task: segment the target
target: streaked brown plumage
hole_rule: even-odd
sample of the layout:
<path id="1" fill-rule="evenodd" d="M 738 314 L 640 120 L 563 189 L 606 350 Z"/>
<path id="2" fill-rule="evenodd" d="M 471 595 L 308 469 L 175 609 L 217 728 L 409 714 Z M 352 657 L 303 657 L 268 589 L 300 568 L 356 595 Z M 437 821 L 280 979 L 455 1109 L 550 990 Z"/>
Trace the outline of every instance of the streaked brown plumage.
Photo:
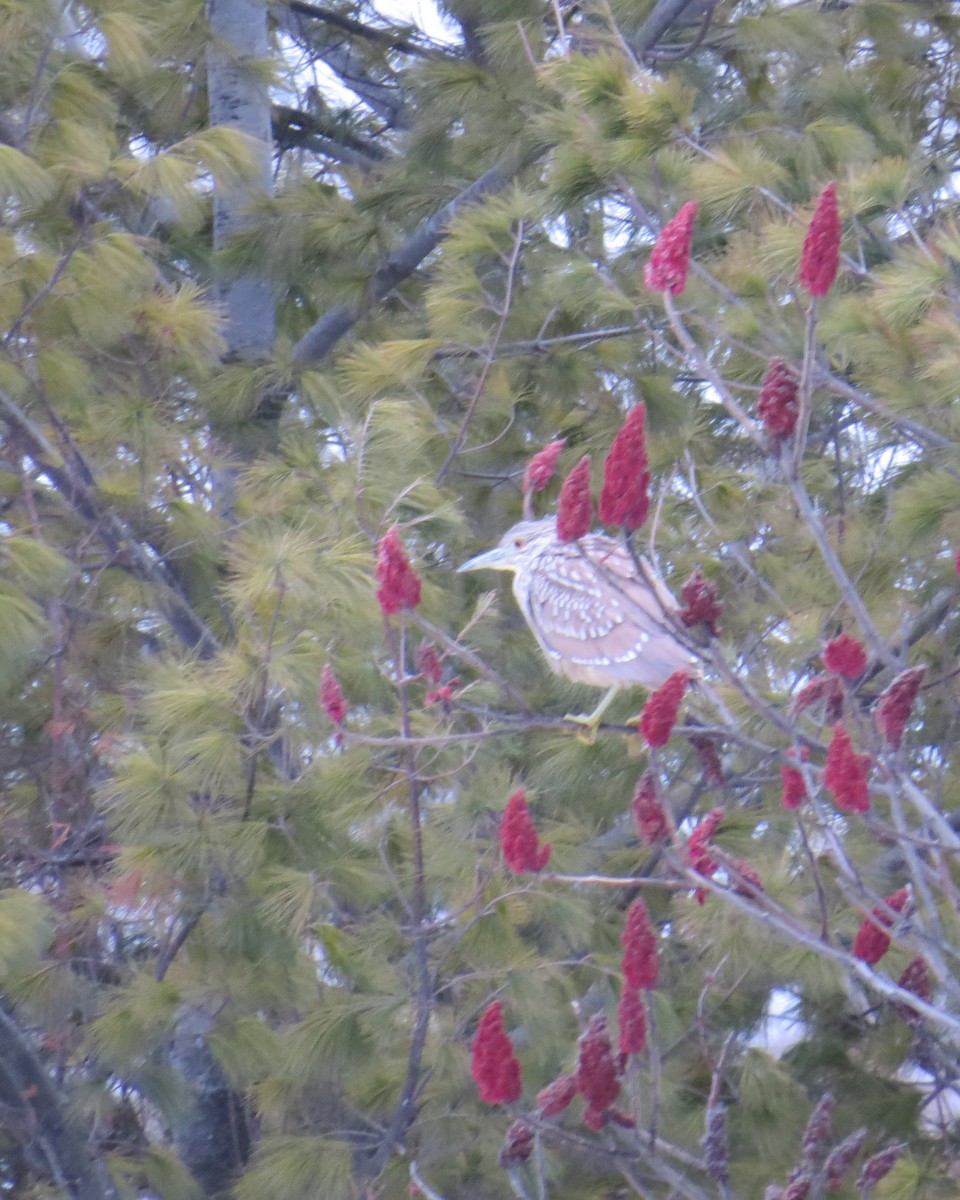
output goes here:
<path id="1" fill-rule="evenodd" d="M 596 532 L 574 542 L 562 543 L 557 539 L 554 519 L 519 522 L 506 533 L 497 547 L 464 563 L 458 570 L 494 569 L 512 571 L 515 597 L 551 668 L 574 681 L 615 690 L 627 686 L 658 687 L 676 670 L 694 665 L 694 657 L 677 639 L 665 613 L 675 612 L 678 604 L 647 561 L 640 559 L 647 579 L 640 576 L 627 548 L 605 535 Z"/>

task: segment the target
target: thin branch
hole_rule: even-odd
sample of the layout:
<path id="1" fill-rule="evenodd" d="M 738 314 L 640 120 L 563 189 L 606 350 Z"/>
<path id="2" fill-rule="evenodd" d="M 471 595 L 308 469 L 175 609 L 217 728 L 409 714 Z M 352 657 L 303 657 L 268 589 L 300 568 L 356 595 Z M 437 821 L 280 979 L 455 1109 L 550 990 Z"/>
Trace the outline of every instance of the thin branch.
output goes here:
<path id="1" fill-rule="evenodd" d="M 314 52 L 328 67 L 338 75 L 344 84 L 378 115 L 388 128 L 403 130 L 409 128 L 410 124 L 407 102 L 401 93 L 398 83 L 384 81 L 373 74 L 367 64 L 367 55 L 358 51 L 352 44 L 339 41 L 312 48 Z M 388 73 L 381 71 L 381 76 Z"/>
<path id="2" fill-rule="evenodd" d="M 955 443 L 953 439 L 927 427 L 913 418 L 892 412 L 881 403 L 860 389 L 821 366 L 817 372 L 817 379 L 834 394 L 857 404 L 895 429 L 909 435 L 912 440 L 938 448 L 955 448 Z"/>
<path id="3" fill-rule="evenodd" d="M 934 597 L 908 624 L 901 639 L 893 645 L 893 652 L 899 657 L 910 647 L 926 635 L 939 628 L 948 615 L 957 609 L 957 587 L 951 586 L 939 591 Z"/>
<path id="4" fill-rule="evenodd" d="M 9 346 L 17 337 L 24 323 L 31 312 L 53 289 L 62 277 L 73 258 L 86 241 L 86 228 L 84 223 L 79 233 L 61 257 L 46 283 L 33 294 L 23 307 L 0 342 L 3 347 Z"/>
<path id="5" fill-rule="evenodd" d="M 49 59 L 55 43 L 55 35 L 51 32 L 38 56 L 37 65 L 27 101 L 24 107 L 19 135 L 16 142 L 18 148 L 23 149 L 30 139 L 33 118 L 39 102 L 43 76 L 46 70 Z"/>
<path id="6" fill-rule="evenodd" d="M 171 937 L 159 955 L 155 966 L 154 977 L 156 982 L 162 982 L 168 970 L 206 910 L 204 906 L 197 909 L 188 916 L 182 917 L 176 934 Z"/>
<path id="7" fill-rule="evenodd" d="M 811 499 L 793 462 L 788 448 L 782 447 L 781 452 L 781 462 L 796 503 L 808 530 L 814 539 L 824 563 L 837 586 L 844 601 L 856 620 L 876 659 L 891 667 L 896 665 L 895 658 L 882 640 L 858 592 L 829 541 L 822 523 L 814 509 Z"/>
<path id="8" fill-rule="evenodd" d="M 930 799 L 913 781 L 905 770 L 901 770 L 896 755 L 888 755 L 885 760 L 890 777 L 912 806 L 931 827 L 935 831 L 940 844 L 955 853 L 960 850 L 960 838 Z"/>
<path id="9" fill-rule="evenodd" d="M 684 325 L 675 307 L 671 294 L 668 290 L 664 295 L 664 304 L 667 315 L 674 332 L 687 354 L 695 363 L 698 369 L 714 388 L 723 405 L 744 431 L 766 456 L 768 449 L 767 440 L 758 425 L 749 416 L 733 395 L 726 382 L 703 353 Z"/>
<path id="10" fill-rule="evenodd" d="M 859 405 L 898 432 L 905 434 L 920 445 L 928 445 L 940 448 L 953 448 L 955 443 L 951 438 L 933 430 L 913 418 L 895 413 L 862 390 L 832 372 L 822 364 L 816 364 L 816 382 L 834 394 Z M 723 284 L 699 261 L 691 260 L 690 271 L 720 295 L 726 303 L 746 310 L 749 306 L 741 297 Z M 773 352 L 786 355 L 787 349 L 776 336 L 767 331 L 765 337 Z M 767 357 L 762 351 L 753 350 L 759 357 Z M 960 474 L 947 467 L 954 474 Z"/>
<path id="11" fill-rule="evenodd" d="M 574 875 L 551 872 L 539 872 L 538 879 L 544 882 L 554 882 L 568 884 L 616 888 L 628 888 L 633 889 L 646 887 L 674 891 L 690 891 L 690 882 L 686 879 L 668 879 L 654 878 L 643 875 L 632 875 L 628 877 L 621 877 L 591 874 L 583 875 Z"/>
<path id="12" fill-rule="evenodd" d="M 812 410 L 812 391 L 816 349 L 817 298 L 812 296 L 806 318 L 803 359 L 798 392 L 798 403 L 799 409 L 795 432 L 793 455 L 793 470 L 797 471 L 802 460 L 806 444 Z"/>
<path id="13" fill-rule="evenodd" d="M 47 1072 L 30 1047 L 8 1008 L 0 1003 L 0 1089 L 9 1105 L 24 1116 L 23 1146 L 29 1147 L 32 1143 L 41 1148 L 40 1157 L 46 1161 L 51 1177 L 67 1189 L 71 1200 L 116 1200 L 117 1192 L 106 1168 L 69 1120 Z M 16 1131 L 7 1124 L 7 1132 L 17 1140 Z"/>
<path id="14" fill-rule="evenodd" d="M 371 1163 L 374 1174 L 381 1171 L 416 1118 L 415 1100 L 420 1084 L 423 1057 L 434 1003 L 433 987 L 428 958 L 428 943 L 426 873 L 423 842 L 422 785 L 418 775 L 414 750 L 408 744 L 402 754 L 408 793 L 408 806 L 413 854 L 413 886 L 410 907 L 413 925 L 412 944 L 416 993 L 412 998 L 415 1015 L 408 1056 L 406 1074 L 398 1103 Z M 401 626 L 400 636 L 386 615 L 384 621 L 387 644 L 395 665 L 397 690 L 400 702 L 402 737 L 410 741 L 411 727 L 408 681 L 405 668 L 406 654 L 405 626 Z"/>
<path id="15" fill-rule="evenodd" d="M 265 713 L 277 628 L 287 588 L 281 572 L 278 568 L 275 574 L 277 594 L 262 661 L 259 670 L 258 694 L 249 706 L 246 724 L 253 738 L 248 735 L 245 739 L 248 743 L 253 742 L 247 768 L 247 780 L 245 797 L 241 820 L 245 822 L 249 819 L 255 793 L 258 765 L 266 734 Z"/>
<path id="16" fill-rule="evenodd" d="M 416 1158 L 409 1161 L 408 1170 L 412 1184 L 429 1200 L 444 1200 L 444 1197 L 429 1186 L 424 1180 L 417 1163 Z"/>
<path id="17" fill-rule="evenodd" d="M 16 430 L 25 445 L 26 451 L 74 512 L 97 528 L 98 533 L 114 555 L 138 576 L 159 587 L 158 606 L 165 614 L 176 636 L 202 658 L 212 657 L 218 651 L 218 643 L 181 591 L 165 559 L 152 547 L 148 547 L 130 531 L 122 521 L 111 513 L 96 491 L 91 472 L 75 447 L 69 447 L 72 462 L 68 463 L 35 422 L 30 419 L 5 391 L 0 390 L 0 419 Z"/>
<path id="18" fill-rule="evenodd" d="M 659 65 L 664 62 L 675 62 L 690 56 L 698 50 L 703 43 L 711 24 L 715 7 L 715 2 L 708 7 L 703 16 L 699 30 L 692 40 L 683 45 L 662 47 L 654 50 L 648 54 L 648 60 L 652 60 L 654 65 Z"/>
<path id="19" fill-rule="evenodd" d="M 692 4 L 695 0 L 660 0 L 641 27 L 633 42 L 634 51 L 639 59 L 651 52 L 666 32 Z"/>
<path id="20" fill-rule="evenodd" d="M 534 353 L 545 353 L 556 347 L 577 347 L 628 336 L 647 331 L 646 323 L 639 322 L 635 324 L 615 326 L 550 337 L 540 336 L 534 339 L 503 343 L 498 347 L 497 358 Z M 487 353 L 487 348 L 483 346 L 462 345 L 440 348 L 431 356 L 434 361 L 462 358 L 481 357 Z"/>
<path id="21" fill-rule="evenodd" d="M 389 157 L 388 153 L 377 143 L 357 137 L 336 120 L 325 120 L 316 114 L 281 105 L 274 105 L 272 117 L 272 126 L 274 138 L 279 148 L 305 147 L 368 170 Z"/>
<path id="22" fill-rule="evenodd" d="M 459 428 L 447 456 L 436 474 L 435 485 L 441 485 L 465 442 L 470 423 L 473 417 L 489 376 L 511 308 L 516 272 L 523 242 L 524 222 L 519 220 L 510 258 L 508 262 L 503 300 L 498 323 L 486 354 L 484 362 Z"/>
<path id="23" fill-rule="evenodd" d="M 367 25 L 328 8 L 301 0 L 284 0 L 291 12 L 322 22 L 351 35 L 382 45 L 387 49 L 425 58 L 455 58 L 452 54 L 433 43 L 424 43 L 399 32 L 396 28 L 385 28 Z"/>
<path id="24" fill-rule="evenodd" d="M 747 898 L 709 878 L 684 867 L 678 860 L 674 865 L 677 870 L 686 870 L 693 887 L 704 888 L 716 894 L 750 919 L 786 936 L 795 943 L 821 956 L 837 963 L 856 976 L 865 985 L 890 1000 L 911 1006 L 960 1044 L 960 1018 L 919 997 L 880 974 L 848 952 L 832 944 L 822 942 L 794 919 L 765 893 Z"/>
<path id="25" fill-rule="evenodd" d="M 503 694 L 520 708 L 525 714 L 529 714 L 529 707 L 524 697 L 508 682 L 500 677 L 475 653 L 447 635 L 445 631 L 434 625 L 415 610 L 411 615 L 411 619 L 430 637 L 441 645 L 446 651 L 467 663 L 481 675 L 496 686 Z"/>

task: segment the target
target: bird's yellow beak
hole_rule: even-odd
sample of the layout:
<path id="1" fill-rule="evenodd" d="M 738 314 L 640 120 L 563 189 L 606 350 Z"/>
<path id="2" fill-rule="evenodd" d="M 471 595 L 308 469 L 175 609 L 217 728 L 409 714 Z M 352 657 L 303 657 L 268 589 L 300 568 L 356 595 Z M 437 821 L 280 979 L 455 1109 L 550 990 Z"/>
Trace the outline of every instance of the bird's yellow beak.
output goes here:
<path id="1" fill-rule="evenodd" d="M 515 570 L 515 564 L 511 559 L 510 548 L 497 546 L 468 560 L 457 569 L 459 573 L 481 569 L 504 570 Z"/>

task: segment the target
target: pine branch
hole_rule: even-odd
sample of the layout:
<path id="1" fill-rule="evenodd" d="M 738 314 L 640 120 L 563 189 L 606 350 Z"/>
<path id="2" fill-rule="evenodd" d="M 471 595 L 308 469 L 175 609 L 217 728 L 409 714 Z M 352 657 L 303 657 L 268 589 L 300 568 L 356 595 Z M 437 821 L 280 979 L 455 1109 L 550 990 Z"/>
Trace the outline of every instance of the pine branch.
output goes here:
<path id="1" fill-rule="evenodd" d="M 517 268 L 523 243 L 524 223 L 520 221 L 515 235 L 513 249 L 506 267 L 505 293 L 497 326 L 485 356 L 485 360 L 478 377 L 459 428 L 448 453 L 437 473 L 434 481 L 438 486 L 444 481 L 453 463 L 465 444 L 469 425 L 483 392 L 491 368 L 495 360 L 507 319 L 510 313 Z"/>
<path id="2" fill-rule="evenodd" d="M 358 137 L 337 120 L 324 120 L 321 115 L 282 105 L 274 105 L 272 115 L 273 136 L 280 149 L 295 147 L 319 148 L 315 144 L 319 142 L 321 151 L 368 169 L 390 157 L 387 151 L 371 140 Z"/>
<path id="3" fill-rule="evenodd" d="M 507 188 L 522 170 L 536 162 L 549 151 L 550 146 L 543 146 L 533 153 L 512 155 L 492 167 L 418 227 L 414 233 L 386 256 L 374 271 L 361 302 L 355 306 L 339 305 L 332 308 L 311 327 L 293 347 L 292 364 L 296 369 L 307 369 L 321 361 L 375 304 L 382 300 L 400 283 L 407 279 L 440 244 L 452 220 L 464 208 Z M 659 0 L 637 37 L 635 47 L 639 54 L 645 54 L 694 0 Z"/>
<path id="4" fill-rule="evenodd" d="M 295 368 L 308 369 L 321 361 L 370 309 L 410 276 L 440 243 L 450 224 L 462 209 L 504 189 L 512 182 L 521 168 L 534 160 L 529 156 L 516 156 L 491 168 L 420 225 L 413 234 L 387 255 L 374 272 L 361 302 L 356 306 L 338 305 L 331 309 L 305 333 L 293 348 L 292 361 Z"/>
<path id="5" fill-rule="evenodd" d="M 50 1178 L 73 1200 L 115 1200 L 118 1194 L 104 1165 L 93 1153 L 86 1139 L 72 1127 L 47 1072 L 28 1044 L 11 1011 L 5 1004 L 0 1003 L 0 1095 L 7 1106 L 22 1117 L 22 1134 L 9 1122 L 5 1122 L 7 1134 L 17 1139 L 35 1162 L 45 1162 Z"/>
<path id="6" fill-rule="evenodd" d="M 379 1175 L 415 1120 L 417 1112 L 415 1101 L 421 1079 L 423 1054 L 435 1001 L 428 952 L 426 869 L 424 854 L 422 805 L 423 785 L 419 776 L 414 750 L 409 744 L 411 728 L 408 682 L 405 668 L 406 656 L 405 627 L 401 627 L 399 639 L 389 617 L 384 617 L 388 647 L 396 667 L 396 683 L 401 711 L 401 734 L 408 743 L 402 755 L 407 784 L 408 811 L 413 853 L 413 884 L 410 909 L 413 923 L 412 946 L 415 971 L 413 1004 L 416 1015 L 409 1048 L 406 1074 L 399 1101 L 389 1124 L 369 1164 L 372 1174 Z"/>
<path id="7" fill-rule="evenodd" d="M 113 555 L 142 579 L 158 587 L 158 606 L 165 614 L 178 639 L 202 658 L 212 657 L 218 650 L 216 639 L 182 593 L 169 565 L 156 548 L 140 540 L 120 519 L 113 515 L 97 493 L 93 474 L 75 448 L 71 446 L 69 462 L 51 443 L 43 432 L 4 391 L 0 390 L 0 417 L 23 441 L 30 456 L 73 511 L 95 529 Z"/>
<path id="8" fill-rule="evenodd" d="M 380 45 L 387 49 L 429 59 L 455 57 L 434 44 L 401 34 L 397 30 L 367 25 L 328 8 L 301 0 L 285 0 L 286 6 L 291 12 L 322 22 L 343 32 Z"/>
<path id="9" fill-rule="evenodd" d="M 84 209 L 84 218 L 81 230 L 64 251 L 44 285 L 35 291 L 21 309 L 0 341 L 4 348 L 10 347 L 19 336 L 25 322 L 31 313 L 53 290 L 66 271 L 73 258 L 84 245 L 87 240 L 87 213 Z"/>
<path id="10" fill-rule="evenodd" d="M 64 426 L 51 410 L 50 417 L 57 425 L 65 444 L 66 456 L 56 449 L 43 432 L 4 391 L 0 390 L 0 418 L 19 434 L 37 468 L 52 482 L 57 492 L 75 514 L 89 524 L 104 543 L 119 567 L 157 588 L 157 607 L 166 618 L 176 638 L 203 661 L 212 658 L 220 652 L 220 644 L 208 626 L 194 610 L 177 579 L 175 571 L 163 553 L 147 539 L 140 537 L 110 510 L 99 494 L 95 477 Z M 283 744 L 275 729 L 247 720 L 247 738 L 265 745 L 283 775 L 290 777 Z"/>
<path id="11" fill-rule="evenodd" d="M 391 128 L 402 130 L 408 129 L 410 125 L 406 103 L 396 85 L 379 81 L 362 65 L 362 61 L 352 46 L 341 44 L 326 45 L 316 50 L 318 56 L 341 80 L 351 90 Z"/>
<path id="12" fill-rule="evenodd" d="M 660 0 L 642 26 L 632 43 L 632 48 L 640 59 L 651 52 L 670 27 L 676 24 L 686 11 L 695 5 L 698 10 L 697 16 L 702 18 L 703 8 L 698 0 Z M 716 0 L 712 0 L 707 9 L 708 13 L 712 11 Z"/>

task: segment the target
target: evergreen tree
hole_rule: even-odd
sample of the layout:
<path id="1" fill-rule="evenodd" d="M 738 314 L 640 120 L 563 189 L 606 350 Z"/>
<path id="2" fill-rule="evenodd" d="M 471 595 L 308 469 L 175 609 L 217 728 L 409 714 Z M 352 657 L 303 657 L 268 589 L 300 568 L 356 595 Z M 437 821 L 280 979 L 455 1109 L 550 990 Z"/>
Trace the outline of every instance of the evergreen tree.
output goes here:
<path id="1" fill-rule="evenodd" d="M 369 4 L 202 0 L 0 0 L 0 329 L 0 557 L 0 1129 L 0 1177 L 8 1195 L 68 1197 L 586 1197 L 950 1197 L 956 1189 L 960 803 L 955 767 L 960 525 L 952 409 L 960 361 L 953 154 L 958 119 L 956 14 L 937 2 L 800 5 L 449 2 L 447 42 L 382 19 Z M 577 557 L 592 494 L 622 562 L 650 561 L 675 595 L 653 627 L 693 661 L 652 693 L 621 691 L 591 740 L 566 715 L 595 705 L 595 689 L 552 672 L 507 588 L 456 569 L 525 516 L 554 517 Z"/>

